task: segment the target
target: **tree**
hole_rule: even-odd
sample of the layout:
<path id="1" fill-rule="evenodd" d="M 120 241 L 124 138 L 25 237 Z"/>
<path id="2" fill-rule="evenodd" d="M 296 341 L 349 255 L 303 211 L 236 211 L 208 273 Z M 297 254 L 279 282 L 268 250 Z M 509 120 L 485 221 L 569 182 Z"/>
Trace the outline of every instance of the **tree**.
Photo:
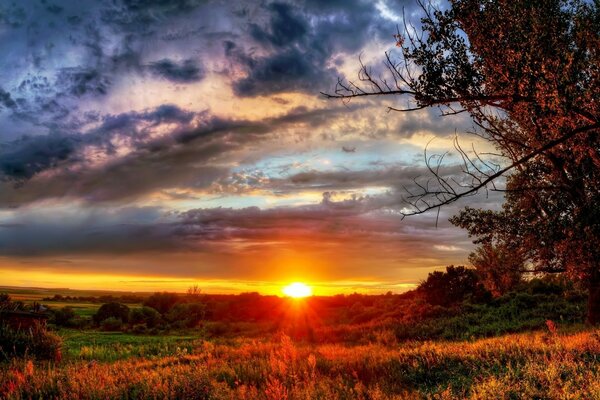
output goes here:
<path id="1" fill-rule="evenodd" d="M 142 305 L 153 308 L 162 314 L 166 314 L 175 304 L 179 302 L 180 298 L 176 293 L 162 292 L 163 293 L 157 292 L 150 296 Z"/>
<path id="2" fill-rule="evenodd" d="M 427 302 L 433 305 L 438 305 L 448 307 L 459 303 L 468 298 L 471 298 L 478 301 L 483 300 L 490 295 L 485 290 L 474 269 L 468 269 L 463 266 L 454 267 L 452 265 L 447 267 L 445 272 L 439 271 L 435 271 L 429 274 L 427 279 L 419 285 L 417 290 L 423 294 Z"/>
<path id="3" fill-rule="evenodd" d="M 131 310 L 129 321 L 132 325 L 145 324 L 149 328 L 153 328 L 160 324 L 161 320 L 161 316 L 159 312 L 153 308 L 145 306 L 144 307 L 138 308 Z"/>
<path id="4" fill-rule="evenodd" d="M 71 327 L 75 325 L 75 320 L 77 316 L 72 307 L 67 306 L 56 310 L 53 312 L 54 316 L 54 323 L 58 326 Z"/>
<path id="5" fill-rule="evenodd" d="M 470 263 L 474 266 L 478 276 L 485 287 L 489 291 L 496 297 L 500 296 L 514 288 L 522 281 L 522 275 L 525 270 L 524 260 L 519 248 L 512 252 L 506 245 L 493 245 L 489 243 L 485 243 L 476 249 L 469 257 Z"/>
<path id="6" fill-rule="evenodd" d="M 410 26 L 395 37 L 403 55 L 397 60 L 392 54 L 386 54 L 387 77 L 375 78 L 371 68 L 362 64 L 358 82 L 339 81 L 335 93 L 326 96 L 345 100 L 367 96 L 401 96 L 408 100 L 408 106 L 389 110 L 411 111 L 438 106 L 444 114 L 468 113 L 474 122 L 474 133 L 487 141 L 497 149 L 490 159 L 474 150 L 468 152 L 455 141 L 455 149 L 462 159 L 461 176 L 443 174 L 444 157 L 425 156 L 431 178 L 407 190 L 408 215 L 418 214 L 441 207 L 481 191 L 495 190 L 506 193 L 504 207 L 500 212 L 466 209 L 451 222 L 468 230 L 478 243 L 499 244 L 522 251 L 534 272 L 566 272 L 570 277 L 588 283 L 588 323 L 600 324 L 600 125 L 600 2 L 556 0 L 450 0 L 451 7 L 445 12 L 423 4 L 422 32 L 416 35 Z"/>
<path id="7" fill-rule="evenodd" d="M 102 305 L 94 315 L 93 319 L 96 324 L 100 324 L 107 319 L 112 318 L 119 320 L 123 323 L 127 323 L 129 319 L 129 307 L 121 303 L 111 302 Z"/>
<path id="8" fill-rule="evenodd" d="M 166 314 L 165 318 L 172 324 L 179 327 L 183 327 L 192 328 L 198 325 L 198 324 L 204 317 L 207 309 L 203 303 L 186 303 L 184 304 L 177 304 Z"/>

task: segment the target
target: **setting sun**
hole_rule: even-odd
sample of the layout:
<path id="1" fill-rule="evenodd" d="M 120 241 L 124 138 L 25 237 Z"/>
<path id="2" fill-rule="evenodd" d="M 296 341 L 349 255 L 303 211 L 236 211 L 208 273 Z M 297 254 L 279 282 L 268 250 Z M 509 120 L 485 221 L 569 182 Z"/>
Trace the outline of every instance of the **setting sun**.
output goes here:
<path id="1" fill-rule="evenodd" d="M 294 298 L 300 298 L 307 297 L 312 295 L 312 289 L 307 285 L 303 283 L 299 282 L 295 282 L 288 285 L 283 288 L 283 293 L 288 296 Z"/>

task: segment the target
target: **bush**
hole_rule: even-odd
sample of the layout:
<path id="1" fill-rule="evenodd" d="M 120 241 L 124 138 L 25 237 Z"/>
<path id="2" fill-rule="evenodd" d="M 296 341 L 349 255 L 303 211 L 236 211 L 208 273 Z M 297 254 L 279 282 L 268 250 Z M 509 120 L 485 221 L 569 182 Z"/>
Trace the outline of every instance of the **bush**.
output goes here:
<path id="1" fill-rule="evenodd" d="M 148 332 L 148 329 L 146 324 L 137 324 L 132 326 L 131 332 L 137 334 L 144 334 Z"/>
<path id="2" fill-rule="evenodd" d="M 118 319 L 123 323 L 127 323 L 129 320 L 129 316 L 130 310 L 126 305 L 119 303 L 113 302 L 111 303 L 103 304 L 96 313 L 93 317 L 94 322 L 99 325 L 105 320 L 109 318 L 113 318 Z"/>
<path id="3" fill-rule="evenodd" d="M 54 315 L 53 321 L 57 326 L 70 327 L 77 325 L 77 323 L 75 320 L 77 316 L 71 307 L 66 306 L 53 312 L 53 317 Z"/>
<path id="4" fill-rule="evenodd" d="M 62 341 L 60 337 L 52 333 L 48 332 L 42 327 L 26 330 L 16 330 L 12 329 L 7 326 L 0 324 L 0 360 L 15 357 L 33 357 L 42 360 L 50 360 L 59 361 L 61 358 Z"/>
<path id="5" fill-rule="evenodd" d="M 151 307 L 159 312 L 164 315 L 180 300 L 179 296 L 175 293 L 164 292 L 162 293 L 157 292 L 150 296 L 143 304 L 144 306 Z"/>
<path id="6" fill-rule="evenodd" d="M 138 325 L 143 324 L 150 328 L 155 327 L 159 325 L 161 321 L 161 317 L 160 313 L 153 308 L 145 306 L 141 308 L 132 309 L 130 315 L 129 321 L 131 325 Z"/>
<path id="7" fill-rule="evenodd" d="M 192 328 L 198 325 L 199 322 L 204 318 L 206 309 L 205 305 L 201 303 L 191 303 L 187 304 L 179 304 L 172 308 L 166 316 L 166 319 L 175 327 L 183 327 Z"/>
<path id="8" fill-rule="evenodd" d="M 102 330 L 107 331 L 120 331 L 122 328 L 123 324 L 122 320 L 114 317 L 110 317 L 102 321 L 100 326 Z"/>
<path id="9" fill-rule="evenodd" d="M 474 269 L 469 269 L 462 266 L 447 266 L 445 272 L 440 271 L 436 271 L 429 274 L 427 280 L 421 283 L 417 290 L 423 294 L 428 303 L 446 307 L 454 305 L 468 299 L 476 301 L 486 301 L 491 298 L 491 294 L 485 290 Z"/>

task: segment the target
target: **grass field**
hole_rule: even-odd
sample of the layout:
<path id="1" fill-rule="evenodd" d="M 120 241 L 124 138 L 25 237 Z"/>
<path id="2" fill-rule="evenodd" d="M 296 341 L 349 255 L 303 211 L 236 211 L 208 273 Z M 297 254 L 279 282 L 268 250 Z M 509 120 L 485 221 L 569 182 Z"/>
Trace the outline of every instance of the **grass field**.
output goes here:
<path id="1" fill-rule="evenodd" d="M 523 289 L 487 304 L 462 304 L 459 314 L 451 309 L 423 305 L 418 299 L 388 296 L 308 299 L 300 304 L 248 294 L 232 298 L 207 297 L 205 301 L 227 318 L 203 320 L 193 328 L 165 324 L 138 332 L 132 324 L 122 324 L 120 331 L 104 332 L 102 326 L 89 322 L 89 318 L 101 304 L 75 301 L 43 301 L 51 307 L 71 306 L 87 322 L 78 329 L 51 327 L 62 339 L 62 354 L 52 362 L 26 356 L 14 357 L 0 365 L 0 399 L 267 399 L 457 399 L 600 399 L 600 330 L 587 329 L 581 322 L 582 299 L 568 291 L 543 294 Z M 12 293 L 26 302 L 37 301 L 38 291 L 28 289 Z M 246 316 L 260 317 L 261 306 L 271 318 L 250 320 Z M 277 308 L 282 306 L 287 311 L 278 315 Z M 51 298 L 56 292 L 42 295 Z"/>
<path id="2" fill-rule="evenodd" d="M 119 332 L 78 331 L 74 330 L 60 330 L 59 335 L 64 339 L 64 355 L 70 360 L 92 360 L 105 362 L 138 357 L 152 358 L 172 355 L 184 351 L 191 351 L 198 342 L 200 335 L 183 335 L 173 334 L 156 336 L 148 335 L 137 335 Z"/>
<path id="3" fill-rule="evenodd" d="M 0 293 L 8 293 L 13 301 L 20 301 L 26 304 L 31 304 L 35 302 L 40 302 L 53 309 L 59 309 L 65 307 L 71 307 L 78 316 L 85 317 L 91 317 L 98 309 L 103 304 L 81 301 L 66 301 L 43 300 L 45 298 L 51 298 L 56 295 L 67 296 L 75 296 L 88 297 L 108 295 L 115 296 L 137 294 L 132 292 L 98 291 L 100 290 L 86 290 L 42 288 L 25 288 L 0 286 Z M 141 304 L 127 304 L 131 308 L 141 307 Z M 140 293 L 144 296 L 148 293 Z"/>
<path id="4" fill-rule="evenodd" d="M 334 344 L 317 346 L 295 341 L 281 334 L 259 340 L 240 338 L 221 344 L 190 337 L 148 337 L 97 333 L 82 335 L 64 330 L 65 344 L 70 348 L 68 358 L 59 364 L 15 361 L 0 371 L 0 393 L 7 399 L 35 398 L 96 399 L 115 398 L 283 399 L 406 399 L 413 398 L 534 399 L 554 398 L 569 399 L 600 399 L 600 334 L 594 330 L 564 335 L 542 332 L 512 335 L 466 342 L 408 342 L 393 346 L 374 343 L 356 346 Z M 97 349 L 87 353 L 88 347 Z"/>

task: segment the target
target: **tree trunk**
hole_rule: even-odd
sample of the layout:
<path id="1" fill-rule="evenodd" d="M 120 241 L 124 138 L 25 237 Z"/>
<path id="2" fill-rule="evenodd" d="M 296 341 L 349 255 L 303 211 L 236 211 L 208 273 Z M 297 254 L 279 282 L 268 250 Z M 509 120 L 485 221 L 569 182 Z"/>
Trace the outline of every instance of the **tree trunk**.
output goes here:
<path id="1" fill-rule="evenodd" d="M 588 301 L 587 318 L 587 323 L 591 325 L 596 325 L 600 324 L 600 272 L 595 268 L 590 274 L 589 289 Z"/>

